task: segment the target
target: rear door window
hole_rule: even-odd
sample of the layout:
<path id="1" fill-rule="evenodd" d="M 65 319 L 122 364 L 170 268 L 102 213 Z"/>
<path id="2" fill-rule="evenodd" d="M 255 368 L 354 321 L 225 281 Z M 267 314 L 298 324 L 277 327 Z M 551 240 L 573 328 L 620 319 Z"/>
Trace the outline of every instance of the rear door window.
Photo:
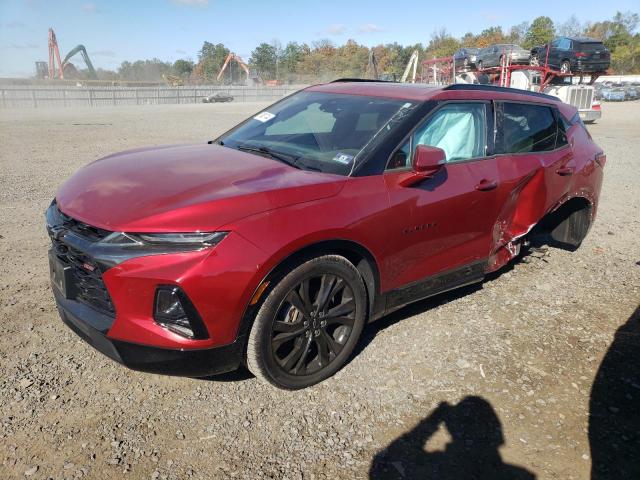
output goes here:
<path id="1" fill-rule="evenodd" d="M 511 103 L 505 102 L 502 106 L 502 127 L 499 132 L 502 139 L 499 148 L 502 153 L 525 153 L 549 151 L 556 149 L 557 125 L 552 109 L 546 106 L 520 103 Z"/>
<path id="2" fill-rule="evenodd" d="M 590 52 L 599 51 L 604 50 L 604 44 L 603 44 L 599 42 L 584 42 L 580 44 L 579 43 L 579 48 L 581 51 Z"/>

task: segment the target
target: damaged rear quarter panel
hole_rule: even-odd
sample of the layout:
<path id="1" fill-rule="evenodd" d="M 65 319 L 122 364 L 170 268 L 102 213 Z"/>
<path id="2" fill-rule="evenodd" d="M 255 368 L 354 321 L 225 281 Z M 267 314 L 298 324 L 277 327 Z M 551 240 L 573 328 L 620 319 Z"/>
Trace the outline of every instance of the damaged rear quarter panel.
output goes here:
<path id="1" fill-rule="evenodd" d="M 548 214 L 554 211 L 570 199 L 578 197 L 584 198 L 592 205 L 591 222 L 595 215 L 595 210 L 602 180 L 602 169 L 596 165 L 594 160 L 597 148 L 589 139 L 586 131 L 580 125 L 573 125 L 568 132 L 568 145 L 553 151 L 523 154 L 499 155 L 497 159 L 501 190 L 502 207 L 493 230 L 491 250 L 487 270 L 492 271 L 499 269 L 520 253 L 520 240 L 527 234 Z M 569 168 L 572 174 L 564 175 L 558 173 Z"/>

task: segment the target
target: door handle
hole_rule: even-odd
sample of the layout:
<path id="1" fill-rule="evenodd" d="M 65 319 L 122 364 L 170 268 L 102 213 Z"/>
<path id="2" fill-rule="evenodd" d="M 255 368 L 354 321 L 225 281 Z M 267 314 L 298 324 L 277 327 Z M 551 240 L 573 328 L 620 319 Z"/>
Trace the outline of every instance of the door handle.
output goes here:
<path id="1" fill-rule="evenodd" d="M 495 189 L 498 185 L 498 182 L 494 180 L 494 181 L 483 179 L 480 183 L 475 186 L 475 189 L 479 191 L 487 191 Z"/>
<path id="2" fill-rule="evenodd" d="M 561 176 L 569 176 L 573 174 L 574 170 L 574 168 L 570 167 L 561 167 L 556 170 L 556 173 Z"/>

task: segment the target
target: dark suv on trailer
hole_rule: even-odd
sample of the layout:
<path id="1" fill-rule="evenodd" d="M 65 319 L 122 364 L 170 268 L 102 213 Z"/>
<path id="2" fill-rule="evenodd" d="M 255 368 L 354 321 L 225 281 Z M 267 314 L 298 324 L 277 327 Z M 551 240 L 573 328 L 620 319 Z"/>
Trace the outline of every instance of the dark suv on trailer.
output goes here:
<path id="1" fill-rule="evenodd" d="M 534 66 L 546 65 L 563 73 L 587 73 L 604 72 L 610 67 L 610 52 L 601 41 L 590 38 L 586 38 L 558 37 L 549 44 L 544 46 L 534 47 L 531 51 L 530 64 Z"/>
<path id="2" fill-rule="evenodd" d="M 308 88 L 282 100 L 208 143 L 141 148 L 107 156 L 84 166 L 60 188 L 45 215 L 52 245 L 49 255 L 53 291 L 62 320 L 91 345 L 117 361 L 135 369 L 179 375 L 202 376 L 233 370 L 244 364 L 259 378 L 285 389 L 303 388 L 331 376 L 348 360 L 366 323 L 419 299 L 475 282 L 511 262 L 528 242 L 543 239 L 571 249 L 580 245 L 595 217 L 606 158 L 582 125 L 576 109 L 547 95 L 480 85 L 454 85 L 442 88 L 379 82 L 339 81 Z"/>

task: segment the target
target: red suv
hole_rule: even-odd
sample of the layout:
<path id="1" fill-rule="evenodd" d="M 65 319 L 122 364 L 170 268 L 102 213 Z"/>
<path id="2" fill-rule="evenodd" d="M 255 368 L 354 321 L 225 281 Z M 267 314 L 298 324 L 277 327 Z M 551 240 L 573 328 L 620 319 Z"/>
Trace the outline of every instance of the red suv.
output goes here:
<path id="1" fill-rule="evenodd" d="M 49 255 L 53 290 L 62 320 L 97 350 L 134 369 L 178 375 L 201 376 L 230 371 L 245 363 L 255 375 L 281 388 L 294 389 L 310 386 L 332 375 L 347 361 L 365 324 L 413 301 L 474 282 L 508 263 L 531 242 L 549 242 L 572 249 L 581 243 L 595 217 L 605 158 L 579 119 L 576 109 L 550 96 L 488 86 L 462 85 L 434 88 L 421 85 L 355 81 L 339 81 L 307 88 L 273 105 L 209 143 L 136 149 L 104 157 L 82 168 L 61 187 L 45 216 L 53 245 Z"/>

